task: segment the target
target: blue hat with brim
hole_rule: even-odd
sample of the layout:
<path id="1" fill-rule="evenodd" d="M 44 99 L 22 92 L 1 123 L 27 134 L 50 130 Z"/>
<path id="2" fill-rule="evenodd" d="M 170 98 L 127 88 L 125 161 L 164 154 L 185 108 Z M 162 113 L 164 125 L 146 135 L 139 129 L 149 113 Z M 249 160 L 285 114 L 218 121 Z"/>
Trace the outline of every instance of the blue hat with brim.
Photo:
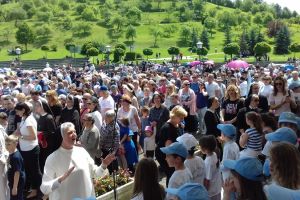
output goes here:
<path id="1" fill-rule="evenodd" d="M 234 138 L 236 134 L 236 127 L 231 124 L 218 124 L 217 127 L 224 135 L 230 138 Z"/>
<path id="2" fill-rule="evenodd" d="M 274 142 L 287 142 L 292 144 L 295 145 L 297 144 L 297 135 L 293 129 L 287 127 L 283 127 L 276 130 L 276 131 L 265 135 L 266 140 Z"/>
<path id="3" fill-rule="evenodd" d="M 184 158 L 186 158 L 188 154 L 188 150 L 186 148 L 183 144 L 178 142 L 175 142 L 170 145 L 166 147 L 160 148 L 161 151 L 167 155 L 174 154 L 178 155 Z"/>
<path id="4" fill-rule="evenodd" d="M 99 90 L 102 91 L 108 91 L 108 87 L 104 85 L 102 85 Z"/>
<path id="5" fill-rule="evenodd" d="M 224 160 L 223 164 L 225 168 L 234 170 L 235 171 L 242 176 L 247 179 L 254 181 L 262 181 L 263 176 L 263 167 L 261 163 L 258 159 L 254 158 L 246 157 L 248 158 L 242 158 L 238 160 Z"/>
<path id="6" fill-rule="evenodd" d="M 291 83 L 288 88 L 291 90 L 293 90 L 300 87 L 300 82 L 299 81 L 295 81 Z"/>
<path id="7" fill-rule="evenodd" d="M 177 196 L 181 200 L 209 200 L 209 198 L 207 190 L 201 185 L 197 183 L 187 183 L 178 188 L 167 188 L 166 190 L 169 194 Z"/>
<path id="8" fill-rule="evenodd" d="M 298 127 L 297 117 L 294 113 L 290 112 L 282 112 L 279 117 L 278 123 L 279 122 L 280 123 L 289 123 L 296 124 Z"/>

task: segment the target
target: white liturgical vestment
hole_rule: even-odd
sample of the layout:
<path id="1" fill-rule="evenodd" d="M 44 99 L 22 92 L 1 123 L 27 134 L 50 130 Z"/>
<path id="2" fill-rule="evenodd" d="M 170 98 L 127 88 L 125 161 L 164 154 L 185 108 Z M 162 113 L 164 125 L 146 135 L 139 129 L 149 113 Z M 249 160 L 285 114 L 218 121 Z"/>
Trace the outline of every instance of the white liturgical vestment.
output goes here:
<path id="1" fill-rule="evenodd" d="M 49 195 L 49 200 L 71 200 L 74 198 L 87 198 L 93 196 L 95 196 L 94 192 L 94 188 L 92 178 L 104 176 L 104 175 L 108 174 L 108 170 L 94 164 L 94 160 L 93 160 L 85 149 L 81 147 L 74 146 L 73 149 L 65 149 L 61 147 L 50 155 L 48 157 L 45 164 L 43 177 L 42 184 L 40 188 L 45 195 Z M 58 178 L 65 174 L 68 170 L 75 165 L 75 167 L 72 173 L 65 180 L 60 183 L 58 182 Z"/>

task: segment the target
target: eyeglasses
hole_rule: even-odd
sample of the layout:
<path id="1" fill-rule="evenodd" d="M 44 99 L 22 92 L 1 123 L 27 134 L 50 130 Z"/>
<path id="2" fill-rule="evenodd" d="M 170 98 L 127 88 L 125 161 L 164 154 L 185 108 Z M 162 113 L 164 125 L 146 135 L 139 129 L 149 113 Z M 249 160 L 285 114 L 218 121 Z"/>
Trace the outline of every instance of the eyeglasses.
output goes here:
<path id="1" fill-rule="evenodd" d="M 276 82 L 278 83 L 275 83 L 275 85 L 282 85 L 284 84 L 280 82 Z"/>
<path id="2" fill-rule="evenodd" d="M 81 119 L 84 121 L 92 121 L 89 119 Z"/>
<path id="3" fill-rule="evenodd" d="M 87 105 L 93 105 L 93 103 L 89 102 L 88 101 Z"/>
<path id="4" fill-rule="evenodd" d="M 184 84 L 184 86 L 189 86 L 191 84 Z"/>

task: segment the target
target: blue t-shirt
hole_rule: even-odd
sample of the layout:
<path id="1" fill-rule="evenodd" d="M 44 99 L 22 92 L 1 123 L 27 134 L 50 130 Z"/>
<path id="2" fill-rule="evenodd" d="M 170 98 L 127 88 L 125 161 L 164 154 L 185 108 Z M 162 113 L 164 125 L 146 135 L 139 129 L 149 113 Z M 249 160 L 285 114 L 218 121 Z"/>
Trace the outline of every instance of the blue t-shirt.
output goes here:
<path id="1" fill-rule="evenodd" d="M 9 165 L 7 173 L 7 175 L 10 189 L 11 188 L 13 187 L 14 175 L 16 171 L 20 172 L 19 182 L 18 184 L 18 188 L 23 188 L 25 183 L 25 172 L 23 159 L 19 151 L 17 151 L 9 155 Z M 23 191 L 21 190 L 20 190 L 21 192 Z"/>

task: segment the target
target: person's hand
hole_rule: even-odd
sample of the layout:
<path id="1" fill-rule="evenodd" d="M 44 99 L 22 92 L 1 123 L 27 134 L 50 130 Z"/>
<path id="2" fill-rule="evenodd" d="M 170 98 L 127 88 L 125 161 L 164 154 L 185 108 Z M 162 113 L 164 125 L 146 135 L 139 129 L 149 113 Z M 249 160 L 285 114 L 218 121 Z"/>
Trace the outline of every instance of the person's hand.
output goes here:
<path id="1" fill-rule="evenodd" d="M 230 179 L 226 179 L 223 185 L 224 193 L 225 194 L 230 195 L 231 192 L 235 192 L 236 188 L 235 190 L 233 179 L 229 178 Z"/>
<path id="2" fill-rule="evenodd" d="M 285 103 L 289 103 L 288 104 L 292 102 L 290 101 L 292 101 L 290 96 L 288 96 L 287 98 L 286 96 Z"/>
<path id="3" fill-rule="evenodd" d="M 75 166 L 72 167 L 68 170 L 65 172 L 65 174 L 58 179 L 59 183 L 63 182 L 66 178 L 68 178 L 71 173 L 72 173 L 75 168 Z"/>
<path id="4" fill-rule="evenodd" d="M 12 190 L 12 196 L 16 196 L 17 194 L 17 188 L 13 187 Z"/>
<path id="5" fill-rule="evenodd" d="M 224 141 L 220 135 L 218 138 L 217 136 L 217 141 L 222 144 Z"/>
<path id="6" fill-rule="evenodd" d="M 110 165 L 112 161 L 116 159 L 115 154 L 114 153 L 110 153 L 112 154 L 108 154 L 103 160 L 102 158 L 102 166 L 103 164 L 105 168 Z"/>
<path id="7" fill-rule="evenodd" d="M 152 123 L 151 121 L 151 126 L 154 127 L 158 124 L 156 123 L 158 122 L 154 121 Z"/>
<path id="8" fill-rule="evenodd" d="M 21 137 L 21 133 L 19 129 L 17 129 L 14 133 L 15 136 L 20 137 Z"/>

